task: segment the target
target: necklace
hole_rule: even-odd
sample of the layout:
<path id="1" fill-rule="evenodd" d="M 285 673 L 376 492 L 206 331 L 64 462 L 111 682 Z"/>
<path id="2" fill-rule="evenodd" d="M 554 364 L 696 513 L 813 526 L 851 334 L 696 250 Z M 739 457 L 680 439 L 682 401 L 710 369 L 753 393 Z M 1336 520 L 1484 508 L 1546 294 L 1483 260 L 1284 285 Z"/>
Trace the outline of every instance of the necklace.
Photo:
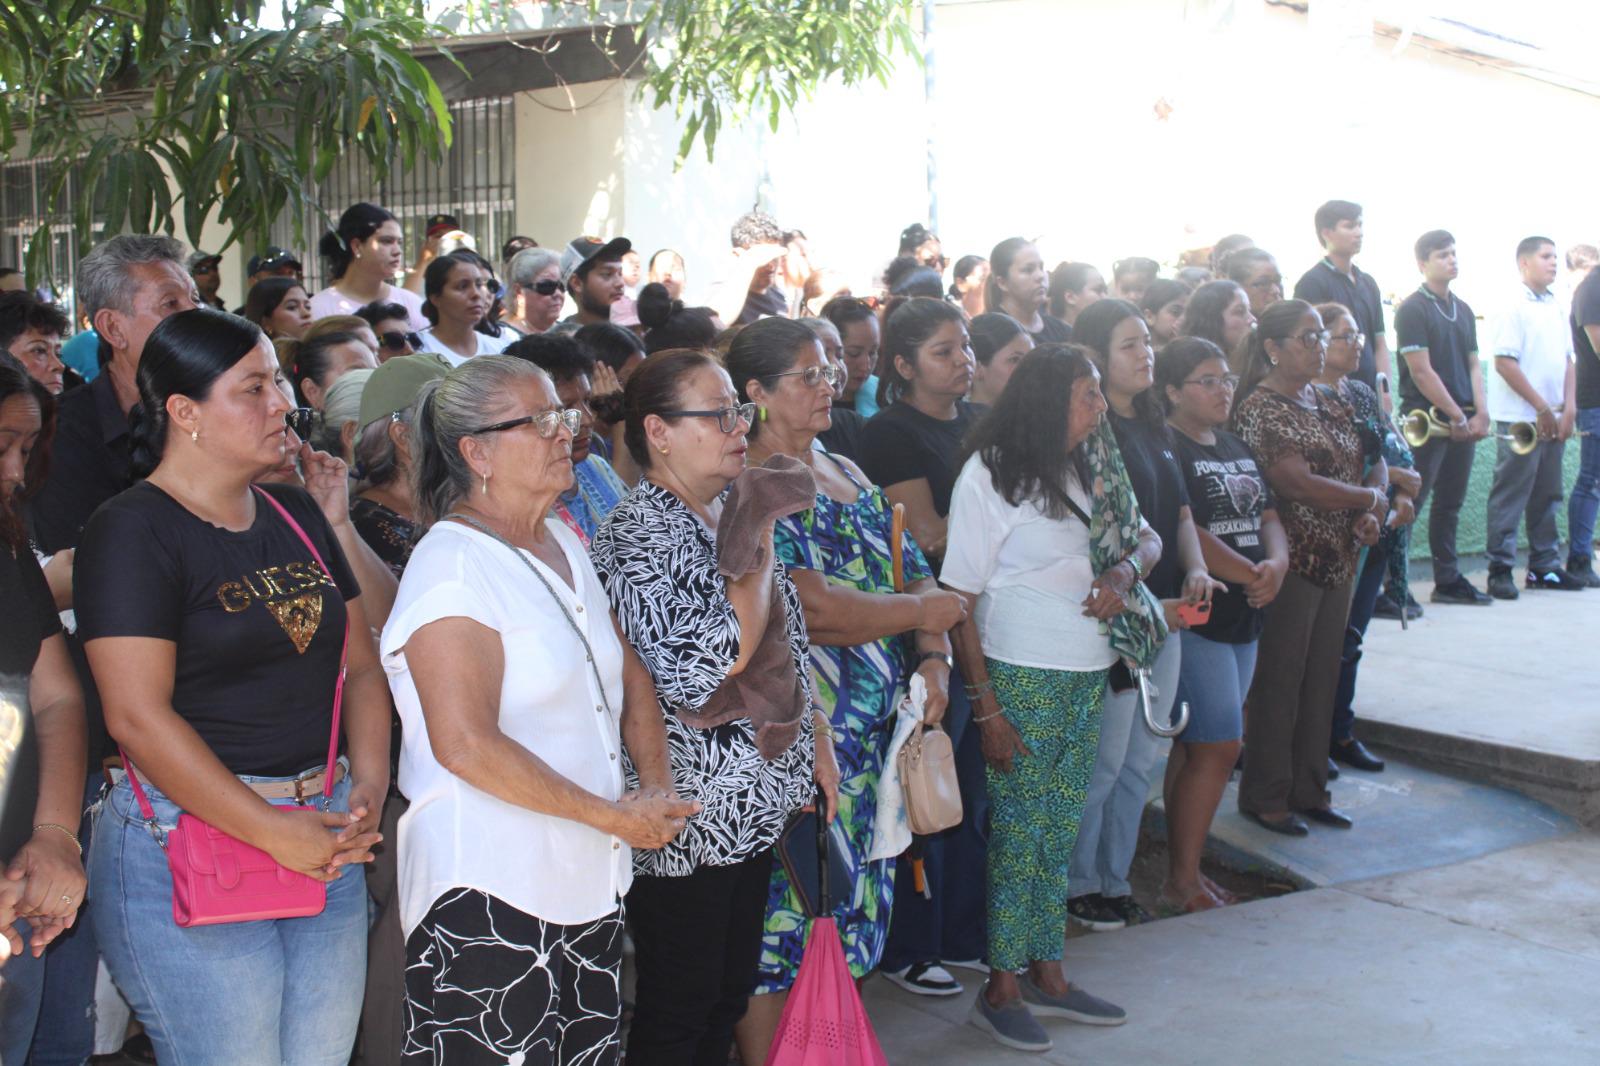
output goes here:
<path id="1" fill-rule="evenodd" d="M 1457 319 L 1459 310 L 1452 293 L 1450 301 L 1451 312 L 1447 315 L 1443 309 L 1442 301 L 1423 285 L 1419 289 L 1428 297 L 1429 301 L 1445 320 L 1454 323 Z"/>

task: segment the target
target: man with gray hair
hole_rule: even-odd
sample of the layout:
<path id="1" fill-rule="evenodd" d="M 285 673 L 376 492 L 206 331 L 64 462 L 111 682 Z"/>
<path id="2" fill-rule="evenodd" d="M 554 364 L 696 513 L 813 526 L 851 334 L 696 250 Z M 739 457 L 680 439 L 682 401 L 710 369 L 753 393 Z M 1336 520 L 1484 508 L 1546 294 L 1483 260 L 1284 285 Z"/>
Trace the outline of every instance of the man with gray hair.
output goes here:
<path id="1" fill-rule="evenodd" d="M 172 237 L 153 235 L 116 236 L 98 246 L 80 261 L 77 288 L 79 302 L 99 337 L 100 373 L 91 384 L 64 395 L 59 409 L 50 476 L 31 506 L 35 537 L 44 552 L 76 548 L 89 517 L 100 504 L 133 484 L 128 412 L 138 400 L 137 375 L 139 359 L 148 336 L 167 315 L 197 307 L 196 287 L 186 267 L 187 248 Z"/>

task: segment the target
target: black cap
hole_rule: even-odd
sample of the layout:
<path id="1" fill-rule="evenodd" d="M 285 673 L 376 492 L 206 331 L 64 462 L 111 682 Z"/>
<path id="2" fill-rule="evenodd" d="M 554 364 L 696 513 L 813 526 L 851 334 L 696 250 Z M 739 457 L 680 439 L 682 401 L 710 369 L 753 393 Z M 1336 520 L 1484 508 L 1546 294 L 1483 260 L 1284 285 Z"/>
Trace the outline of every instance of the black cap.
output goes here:
<path id="1" fill-rule="evenodd" d="M 431 215 L 427 220 L 425 230 L 425 237 L 430 238 L 437 234 L 461 229 L 460 223 L 455 216 L 445 213 Z"/>
<path id="2" fill-rule="evenodd" d="M 279 269 L 291 265 L 298 271 L 303 269 L 301 261 L 294 254 L 275 246 L 269 246 L 248 260 L 246 273 L 248 277 L 265 271 Z"/>

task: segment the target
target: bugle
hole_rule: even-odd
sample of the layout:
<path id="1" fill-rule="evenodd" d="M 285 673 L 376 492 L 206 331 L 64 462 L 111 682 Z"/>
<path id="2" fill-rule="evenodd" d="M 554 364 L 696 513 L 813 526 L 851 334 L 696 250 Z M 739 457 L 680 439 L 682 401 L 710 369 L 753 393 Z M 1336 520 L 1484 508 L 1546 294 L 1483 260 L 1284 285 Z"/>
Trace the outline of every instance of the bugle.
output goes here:
<path id="1" fill-rule="evenodd" d="M 1527 455 L 1535 449 L 1540 439 L 1537 423 L 1530 421 L 1520 421 L 1507 424 L 1508 433 L 1496 434 L 1496 438 L 1508 441 L 1513 454 Z M 1562 412 L 1562 406 L 1551 407 L 1552 417 L 1558 418 Z M 1573 435 L 1581 437 L 1590 435 L 1589 431 L 1578 431 Z"/>
<path id="2" fill-rule="evenodd" d="M 1437 407 L 1431 407 L 1426 410 L 1418 409 L 1406 414 L 1401 423 L 1401 432 L 1407 443 L 1413 448 L 1419 448 L 1434 438 L 1448 438 L 1451 432 L 1449 420 L 1444 417 Z"/>

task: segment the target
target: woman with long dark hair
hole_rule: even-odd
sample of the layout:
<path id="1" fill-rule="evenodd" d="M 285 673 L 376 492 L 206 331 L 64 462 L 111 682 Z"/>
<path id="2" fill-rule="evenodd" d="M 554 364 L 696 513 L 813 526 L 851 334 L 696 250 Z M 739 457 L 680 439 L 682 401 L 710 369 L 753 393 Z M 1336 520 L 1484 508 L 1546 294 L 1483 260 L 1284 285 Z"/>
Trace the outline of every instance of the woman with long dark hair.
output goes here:
<path id="1" fill-rule="evenodd" d="M 423 312 L 421 299 L 416 293 L 390 283 L 402 271 L 404 263 L 403 232 L 395 215 L 371 203 L 358 203 L 343 211 L 335 230 L 324 233 L 318 247 L 328 266 L 329 285 L 311 299 L 311 308 L 313 320 L 335 315 L 352 315 L 360 308 L 375 301 L 399 303 L 408 309 L 413 330 L 425 329 L 429 323 Z"/>
<path id="2" fill-rule="evenodd" d="M 257 325 L 271 339 L 299 340 L 312 320 L 311 301 L 301 283 L 293 277 L 274 276 L 262 279 L 253 285 L 248 293 L 243 311 L 243 317 Z"/>
<path id="3" fill-rule="evenodd" d="M 1015 319 L 999 311 L 979 315 L 970 320 L 968 328 L 976 364 L 974 377 L 968 401 L 975 406 L 985 408 L 997 401 L 1020 362 L 1035 346 L 1032 339 Z"/>
<path id="4" fill-rule="evenodd" d="M 1006 313 L 1019 322 L 1036 344 L 1063 342 L 1071 340 L 1071 326 L 1047 312 L 1051 293 L 1051 278 L 1037 248 L 1025 238 L 1013 237 L 1002 241 L 994 247 L 989 256 L 990 271 L 985 290 L 986 310 Z"/>
<path id="5" fill-rule="evenodd" d="M 1119 616 L 1136 600 L 1139 574 L 1154 565 L 1161 545 L 1141 518 L 1115 450 L 1096 434 L 1106 407 L 1095 368 L 1081 347 L 1048 343 L 1026 355 L 1005 391 L 974 429 L 952 500 L 950 544 L 940 582 L 966 596 L 970 614 L 951 634 L 985 755 L 991 815 L 987 884 L 987 985 L 975 999 L 969 1020 L 1007 1047 L 1038 1052 L 1052 1046 L 1036 1015 L 1100 1025 L 1122 1024 L 1126 1012 L 1068 982 L 1061 965 L 1067 921 L 1068 867 L 1093 766 L 1108 670 L 1119 656 L 1101 625 Z"/>
<path id="6" fill-rule="evenodd" d="M 502 330 L 499 336 L 492 336 L 479 329 L 495 299 L 491 285 L 493 278 L 485 262 L 475 253 L 463 250 L 437 257 L 429 263 L 424 273 L 424 314 L 432 325 L 421 332 L 422 350 L 435 353 L 454 368 L 476 356 L 497 354 L 521 335 L 514 330 Z"/>
<path id="7" fill-rule="evenodd" d="M 1216 344 L 1228 356 L 1231 372 L 1241 374 L 1247 357 L 1249 337 L 1256 326 L 1256 317 L 1252 312 L 1248 295 L 1240 285 L 1230 280 L 1218 280 L 1201 284 L 1191 295 L 1177 330 L 1177 336 L 1198 337 Z"/>

